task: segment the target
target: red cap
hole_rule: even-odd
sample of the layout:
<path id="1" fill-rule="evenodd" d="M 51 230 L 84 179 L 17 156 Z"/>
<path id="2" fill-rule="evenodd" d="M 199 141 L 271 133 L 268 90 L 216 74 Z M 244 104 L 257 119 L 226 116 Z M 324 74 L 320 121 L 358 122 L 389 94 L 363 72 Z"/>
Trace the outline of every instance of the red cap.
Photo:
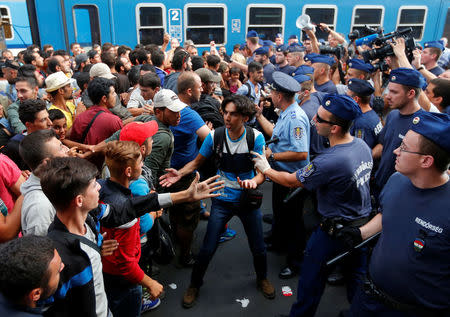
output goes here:
<path id="1" fill-rule="evenodd" d="M 132 122 L 123 127 L 120 134 L 119 140 L 124 141 L 132 141 L 137 142 L 140 146 L 144 143 L 146 139 L 153 136 L 158 130 L 158 125 L 156 121 L 153 120 L 145 123 L 139 122 Z"/>

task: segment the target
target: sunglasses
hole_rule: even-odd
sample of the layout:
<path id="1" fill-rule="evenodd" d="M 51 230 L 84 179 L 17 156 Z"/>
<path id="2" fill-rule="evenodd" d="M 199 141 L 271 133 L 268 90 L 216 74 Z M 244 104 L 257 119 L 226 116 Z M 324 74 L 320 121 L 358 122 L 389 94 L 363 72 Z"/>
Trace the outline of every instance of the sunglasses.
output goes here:
<path id="1" fill-rule="evenodd" d="M 318 113 L 316 113 L 316 121 L 319 123 L 326 123 L 332 125 L 339 125 L 339 124 L 334 122 L 328 121 L 320 117 Z"/>

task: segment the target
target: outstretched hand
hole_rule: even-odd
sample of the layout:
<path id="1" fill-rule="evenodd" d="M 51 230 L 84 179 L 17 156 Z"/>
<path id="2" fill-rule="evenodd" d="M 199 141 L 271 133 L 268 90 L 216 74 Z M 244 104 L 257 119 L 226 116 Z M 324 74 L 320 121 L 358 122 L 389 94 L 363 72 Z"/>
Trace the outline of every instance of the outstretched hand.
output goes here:
<path id="1" fill-rule="evenodd" d="M 216 181 L 221 175 L 217 175 L 199 183 L 199 179 L 200 177 L 198 171 L 195 178 L 192 182 L 190 186 L 186 191 L 187 197 L 188 195 L 187 201 L 196 201 L 208 198 L 218 197 L 221 194 L 217 193 L 214 194 L 212 193 L 223 188 L 224 188 L 224 181 Z"/>
<path id="2" fill-rule="evenodd" d="M 249 189 L 253 189 L 257 188 L 258 184 L 252 179 L 241 180 L 238 176 L 237 178 L 237 181 L 241 188 Z"/>
<path id="3" fill-rule="evenodd" d="M 163 175 L 159 178 L 160 182 L 160 185 L 164 187 L 169 187 L 178 181 L 181 177 L 181 176 L 177 170 L 172 168 L 168 168 L 167 170 L 166 168 L 167 173 Z"/>
<path id="4" fill-rule="evenodd" d="M 254 162 L 255 166 L 260 172 L 264 174 L 265 172 L 271 168 L 269 163 L 266 158 L 264 152 L 263 155 L 262 155 L 254 151 L 251 151 L 250 153 L 255 156 L 252 160 Z"/>

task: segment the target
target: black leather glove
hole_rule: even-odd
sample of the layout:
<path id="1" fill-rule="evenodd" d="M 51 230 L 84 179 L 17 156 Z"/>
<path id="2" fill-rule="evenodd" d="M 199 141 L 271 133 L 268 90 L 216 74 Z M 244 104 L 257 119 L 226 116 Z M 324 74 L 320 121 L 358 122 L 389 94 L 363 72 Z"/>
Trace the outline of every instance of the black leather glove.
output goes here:
<path id="1" fill-rule="evenodd" d="M 342 241 L 344 243 L 346 247 L 350 249 L 359 244 L 363 241 L 360 229 L 356 227 L 345 227 L 337 233 L 336 237 Z"/>

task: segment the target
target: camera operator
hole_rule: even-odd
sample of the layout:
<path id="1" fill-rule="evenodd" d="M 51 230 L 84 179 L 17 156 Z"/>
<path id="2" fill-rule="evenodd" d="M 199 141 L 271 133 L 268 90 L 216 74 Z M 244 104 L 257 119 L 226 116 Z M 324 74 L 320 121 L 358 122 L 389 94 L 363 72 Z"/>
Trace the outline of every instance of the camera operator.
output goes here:
<path id="1" fill-rule="evenodd" d="M 345 38 L 340 34 L 331 29 L 324 23 L 319 23 L 319 28 L 325 32 L 328 33 L 328 40 L 329 46 L 333 47 L 337 47 L 340 44 L 346 46 L 347 44 Z"/>

